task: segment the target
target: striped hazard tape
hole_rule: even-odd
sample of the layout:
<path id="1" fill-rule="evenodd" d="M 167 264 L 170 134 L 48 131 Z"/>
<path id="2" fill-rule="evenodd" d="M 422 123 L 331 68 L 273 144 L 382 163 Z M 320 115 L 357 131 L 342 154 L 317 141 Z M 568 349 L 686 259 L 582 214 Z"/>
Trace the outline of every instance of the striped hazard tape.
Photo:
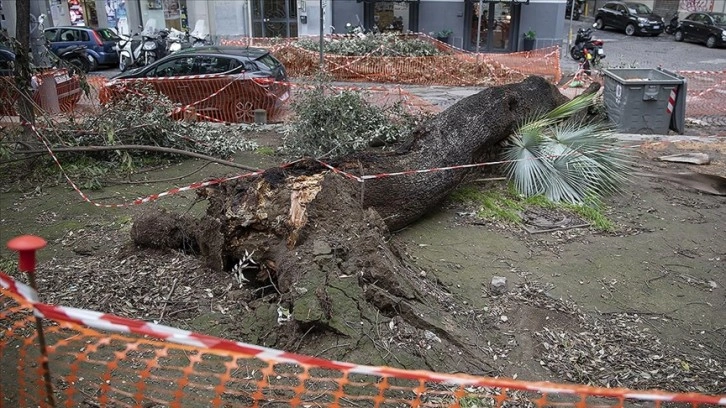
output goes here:
<path id="1" fill-rule="evenodd" d="M 421 370 L 409 370 L 380 366 L 371 366 L 330 360 L 292 353 L 242 342 L 233 341 L 167 326 L 89 310 L 39 303 L 37 294 L 33 289 L 0 271 L 0 286 L 6 290 L 21 303 L 28 303 L 33 309 L 36 316 L 60 322 L 66 322 L 105 331 L 137 334 L 192 347 L 251 356 L 267 362 L 300 364 L 299 365 L 381 377 L 403 378 L 461 386 L 478 387 L 494 387 L 546 393 L 584 395 L 653 401 L 683 402 L 722 405 L 726 405 L 726 396 L 711 396 L 693 393 L 675 393 L 656 391 L 638 391 L 619 388 L 603 388 L 542 382 L 529 382 L 499 378 L 439 373 Z"/>
<path id="2" fill-rule="evenodd" d="M 675 105 L 677 94 L 677 87 L 675 87 L 671 89 L 669 97 L 666 111 L 668 115 L 672 114 Z"/>

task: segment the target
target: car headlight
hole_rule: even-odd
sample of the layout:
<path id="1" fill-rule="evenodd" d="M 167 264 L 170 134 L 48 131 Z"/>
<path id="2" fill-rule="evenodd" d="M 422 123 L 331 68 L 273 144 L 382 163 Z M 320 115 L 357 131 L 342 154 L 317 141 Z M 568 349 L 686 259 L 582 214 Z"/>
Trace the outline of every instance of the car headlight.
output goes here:
<path id="1" fill-rule="evenodd" d="M 638 22 L 642 24 L 648 23 L 648 19 L 647 18 L 639 17 L 638 18 Z"/>

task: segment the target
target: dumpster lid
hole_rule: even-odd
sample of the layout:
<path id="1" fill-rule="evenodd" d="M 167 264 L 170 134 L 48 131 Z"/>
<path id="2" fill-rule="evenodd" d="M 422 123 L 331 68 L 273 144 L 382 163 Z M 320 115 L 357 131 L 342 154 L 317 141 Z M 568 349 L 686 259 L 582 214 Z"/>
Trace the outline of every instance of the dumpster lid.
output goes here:
<path id="1" fill-rule="evenodd" d="M 634 84 L 639 85 L 643 84 L 662 85 L 679 85 L 684 83 L 684 78 L 674 73 L 659 68 L 655 69 L 631 68 L 618 68 L 614 69 L 604 69 L 603 73 L 614 80 L 623 84 Z"/>

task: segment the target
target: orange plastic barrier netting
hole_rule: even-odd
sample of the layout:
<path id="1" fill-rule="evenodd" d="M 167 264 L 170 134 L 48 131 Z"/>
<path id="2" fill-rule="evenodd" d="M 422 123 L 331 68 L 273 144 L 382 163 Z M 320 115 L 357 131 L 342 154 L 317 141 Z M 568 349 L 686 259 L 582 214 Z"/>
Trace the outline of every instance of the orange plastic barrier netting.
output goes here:
<path id="1" fill-rule="evenodd" d="M 477 54 L 449 46 L 424 34 L 406 34 L 399 37 L 423 40 L 433 43 L 444 54 L 424 57 L 390 57 L 371 54 L 363 56 L 346 56 L 327 54 L 323 55 L 326 72 L 338 81 L 358 81 L 407 84 L 468 86 L 473 85 L 500 85 L 520 81 L 529 75 L 539 75 L 556 82 L 560 80 L 559 47 L 550 47 L 527 52 L 504 54 Z M 221 39 L 222 45 L 252 46 L 269 48 L 286 67 L 290 76 L 297 77 L 314 75 L 320 67 L 319 53 L 310 50 L 306 50 L 294 45 L 298 38 L 279 39 L 271 38 Z M 328 36 L 325 41 L 332 41 L 342 36 Z"/>
<path id="2" fill-rule="evenodd" d="M 668 406 L 726 405 L 726 397 L 617 389 L 521 381 L 367 366 L 331 361 L 225 340 L 181 330 L 89 311 L 52 306 L 35 302 L 38 315 L 47 317 L 44 330 L 55 406 L 172 407 L 268 407 L 465 407 L 533 406 L 619 407 L 629 405 L 642 406 L 642 401 L 652 401 L 656 407 L 668 400 Z M 0 274 L 0 320 L 3 330 L 0 345 L 0 402 L 10 407 L 49 406 L 31 304 L 25 297 L 32 291 L 5 275 Z M 102 332 L 77 322 L 86 322 L 93 327 L 120 330 L 144 335 Z"/>
<path id="3" fill-rule="evenodd" d="M 687 86 L 686 117 L 696 118 L 706 116 L 715 116 L 720 117 L 724 125 L 726 125 L 726 103 L 723 102 L 726 98 L 726 70 L 721 71 L 677 71 L 678 74 L 686 78 Z"/>
<path id="4" fill-rule="evenodd" d="M 222 75 L 202 75 L 198 76 L 185 76 L 161 78 L 147 78 L 142 81 L 150 86 L 156 91 L 165 95 L 180 106 L 175 112 L 174 117 L 188 119 L 193 116 L 200 120 L 231 122 L 254 122 L 255 110 L 265 110 L 268 119 L 274 119 L 290 96 L 290 86 L 286 83 L 270 81 L 266 79 L 238 79 L 234 77 Z M 138 86 L 139 81 L 134 79 L 113 80 L 104 84 L 99 93 L 99 100 L 102 104 L 135 92 L 141 92 Z"/>
<path id="5" fill-rule="evenodd" d="M 53 86 L 55 89 L 44 94 L 40 89 L 36 89 L 33 93 L 33 102 L 42 109 L 47 110 L 53 110 L 55 105 L 55 98 L 57 98 L 58 104 L 57 106 L 61 112 L 72 112 L 82 96 L 82 90 L 79 85 L 80 81 L 77 76 L 69 76 L 67 70 L 63 69 L 56 69 L 42 72 L 35 76 L 35 82 L 41 87 L 46 86 Z M 8 76 L 2 76 L 0 79 L 0 115 L 4 115 L 13 116 L 17 114 L 14 106 L 20 95 L 17 89 L 17 85 L 14 77 Z"/>

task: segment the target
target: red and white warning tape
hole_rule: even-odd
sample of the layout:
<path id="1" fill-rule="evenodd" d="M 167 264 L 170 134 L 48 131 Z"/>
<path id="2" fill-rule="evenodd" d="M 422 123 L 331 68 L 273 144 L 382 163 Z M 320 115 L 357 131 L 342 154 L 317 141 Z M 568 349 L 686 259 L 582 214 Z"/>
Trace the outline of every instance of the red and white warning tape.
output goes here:
<path id="1" fill-rule="evenodd" d="M 666 111 L 668 115 L 672 114 L 675 105 L 677 93 L 677 87 L 675 87 L 671 89 L 671 91 L 669 97 Z"/>
<path id="2" fill-rule="evenodd" d="M 242 354 L 268 362 L 297 364 L 352 373 L 388 377 L 415 379 L 461 386 L 480 387 L 498 387 L 552 394 L 586 394 L 592 396 L 610 397 L 651 401 L 666 401 L 726 405 L 726 396 L 711 396 L 693 393 L 683 394 L 654 391 L 637 391 L 625 389 L 591 387 L 579 385 L 569 385 L 541 382 L 528 382 L 498 378 L 455 375 L 419 370 L 408 370 L 379 366 L 370 366 L 329 360 L 297 354 L 241 342 L 232 341 L 171 327 L 89 310 L 39 303 L 37 294 L 33 289 L 5 274 L 0 272 L 0 286 L 22 301 L 29 303 L 33 307 L 35 316 L 61 322 L 67 322 L 85 326 L 99 330 L 148 336 L 166 341 L 202 349 Z"/>

